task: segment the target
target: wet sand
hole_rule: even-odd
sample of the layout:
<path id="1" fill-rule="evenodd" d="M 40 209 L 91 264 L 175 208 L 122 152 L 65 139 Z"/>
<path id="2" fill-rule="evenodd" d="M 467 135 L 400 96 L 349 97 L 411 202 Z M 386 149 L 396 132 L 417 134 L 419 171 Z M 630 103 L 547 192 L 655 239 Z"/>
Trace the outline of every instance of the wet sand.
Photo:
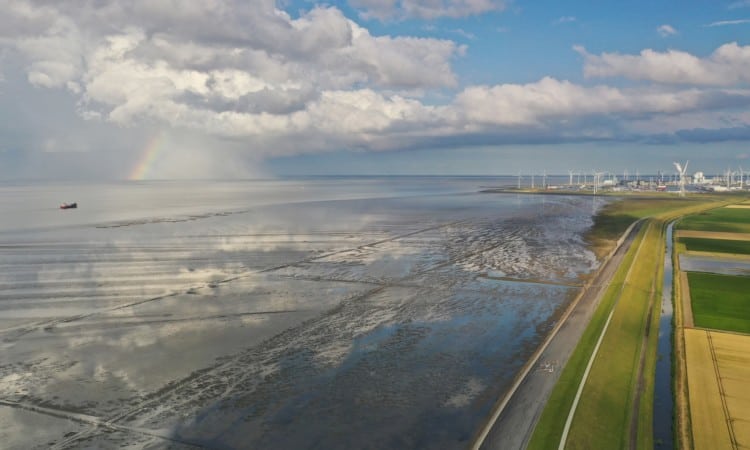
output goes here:
<path id="1" fill-rule="evenodd" d="M 4 354 L 0 369 L 0 425 L 14 433 L 11 448 L 114 448 L 126 443 L 133 448 L 206 446 L 276 448 L 462 448 L 576 294 L 581 279 L 598 265 L 581 238 L 598 204 L 592 198 L 475 195 L 326 201 L 264 206 L 231 213 L 220 212 L 78 225 L 31 232 L 0 233 L 0 330 Z M 41 426 L 45 432 L 24 433 Z"/>

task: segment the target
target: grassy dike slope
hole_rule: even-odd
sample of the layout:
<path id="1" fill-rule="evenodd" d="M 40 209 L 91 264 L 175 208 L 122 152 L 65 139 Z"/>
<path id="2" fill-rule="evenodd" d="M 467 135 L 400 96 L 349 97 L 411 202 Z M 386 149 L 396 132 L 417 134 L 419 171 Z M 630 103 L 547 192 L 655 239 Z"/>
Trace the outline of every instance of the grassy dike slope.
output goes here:
<path id="1" fill-rule="evenodd" d="M 538 423 L 528 449 L 558 449 L 565 422 L 586 366 L 609 314 L 614 310 L 608 330 L 604 337 L 581 398 L 569 433 L 566 448 L 653 448 L 652 435 L 653 374 L 655 362 L 664 250 L 664 230 L 667 222 L 685 214 L 695 213 L 717 205 L 717 197 L 701 197 L 697 199 L 680 199 L 672 197 L 638 197 L 619 200 L 605 207 L 597 218 L 589 238 L 595 248 L 603 248 L 627 225 L 638 218 L 650 216 L 611 282 L 577 347 L 566 365 Z"/>

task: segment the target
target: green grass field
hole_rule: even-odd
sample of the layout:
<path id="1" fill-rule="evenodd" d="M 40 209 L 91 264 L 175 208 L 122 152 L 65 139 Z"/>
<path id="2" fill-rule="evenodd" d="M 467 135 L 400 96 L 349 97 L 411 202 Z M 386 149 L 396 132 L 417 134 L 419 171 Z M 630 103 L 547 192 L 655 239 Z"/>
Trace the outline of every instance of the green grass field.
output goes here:
<path id="1" fill-rule="evenodd" d="M 717 208 L 712 210 L 690 216 L 683 219 L 678 225 L 678 229 L 687 230 L 708 231 L 731 232 L 750 233 L 750 209 Z"/>
<path id="2" fill-rule="evenodd" d="M 750 277 L 732 276 L 705 273 L 691 272 L 688 275 L 695 326 L 727 331 L 750 333 Z"/>
<path id="3" fill-rule="evenodd" d="M 686 237 L 679 240 L 685 244 L 688 251 L 714 252 L 721 253 L 746 254 L 750 254 L 750 241 L 729 240 Z"/>

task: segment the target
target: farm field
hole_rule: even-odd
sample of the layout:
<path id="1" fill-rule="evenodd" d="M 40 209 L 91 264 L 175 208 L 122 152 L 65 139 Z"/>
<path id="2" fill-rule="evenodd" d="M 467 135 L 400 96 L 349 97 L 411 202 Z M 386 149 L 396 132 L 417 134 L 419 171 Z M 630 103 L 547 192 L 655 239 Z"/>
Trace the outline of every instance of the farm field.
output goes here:
<path id="1" fill-rule="evenodd" d="M 716 239 L 742 241 L 750 241 L 750 233 L 717 232 L 709 231 L 680 230 L 675 233 L 675 238 L 679 239 L 682 238 L 695 238 Z"/>
<path id="2" fill-rule="evenodd" d="M 680 230 L 714 231 L 723 232 L 750 233 L 750 211 L 746 208 L 718 208 L 684 218 L 676 227 Z"/>
<path id="3" fill-rule="evenodd" d="M 750 279 L 737 269 L 734 273 L 727 268 L 735 268 L 750 255 L 750 206 L 746 201 L 741 204 L 731 205 L 686 217 L 676 225 L 679 229 L 675 237 L 675 250 L 693 258 L 703 258 L 711 264 L 696 265 L 689 259 L 684 261 L 687 267 L 678 266 L 679 290 L 674 302 L 682 304 L 682 316 L 677 322 L 675 340 L 676 352 L 676 373 L 678 424 L 680 447 L 699 449 L 730 448 L 743 448 L 750 445 L 750 432 L 745 425 L 750 418 L 750 397 L 742 386 L 750 375 L 750 336 L 736 333 L 750 333 L 750 304 L 747 294 L 750 290 Z"/>
<path id="4" fill-rule="evenodd" d="M 731 254 L 750 254 L 750 241 L 739 240 L 719 239 L 692 237 L 684 237 L 679 240 L 686 245 L 688 251 L 695 252 L 727 253 Z"/>
<path id="5" fill-rule="evenodd" d="M 694 322 L 697 327 L 736 332 L 750 333 L 750 301 L 748 301 L 747 292 L 750 292 L 750 277 L 732 276 L 707 273 L 692 272 L 688 274 Z"/>
<path id="6" fill-rule="evenodd" d="M 687 369 L 692 427 L 692 436 L 695 449 L 744 448 L 750 446 L 750 430 L 745 425 L 750 419 L 750 395 L 745 388 L 745 382 L 750 376 L 750 336 L 704 330 L 685 329 L 685 337 L 687 360 Z"/>

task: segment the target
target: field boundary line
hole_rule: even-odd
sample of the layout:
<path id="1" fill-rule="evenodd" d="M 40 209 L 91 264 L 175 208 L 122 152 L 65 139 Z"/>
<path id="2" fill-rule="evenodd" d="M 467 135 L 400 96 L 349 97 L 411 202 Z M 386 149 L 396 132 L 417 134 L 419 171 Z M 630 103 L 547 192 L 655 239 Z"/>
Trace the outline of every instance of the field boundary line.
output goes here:
<path id="1" fill-rule="evenodd" d="M 689 284 L 688 274 L 680 268 L 679 271 L 680 295 L 680 299 L 683 310 L 683 328 L 695 328 L 692 309 L 691 296 Z"/>
<path id="2" fill-rule="evenodd" d="M 689 238 L 714 239 L 715 240 L 730 240 L 745 241 L 750 240 L 750 233 L 738 232 L 724 232 L 716 231 L 694 230 L 677 230 L 675 237 L 676 239 Z"/>
<path id="3" fill-rule="evenodd" d="M 738 450 L 738 445 L 732 423 L 732 421 L 726 401 L 726 395 L 722 381 L 712 337 L 710 330 L 706 330 L 706 335 L 711 356 L 713 366 L 716 377 L 716 380 L 719 391 L 720 398 L 725 419 L 733 449 Z"/>

